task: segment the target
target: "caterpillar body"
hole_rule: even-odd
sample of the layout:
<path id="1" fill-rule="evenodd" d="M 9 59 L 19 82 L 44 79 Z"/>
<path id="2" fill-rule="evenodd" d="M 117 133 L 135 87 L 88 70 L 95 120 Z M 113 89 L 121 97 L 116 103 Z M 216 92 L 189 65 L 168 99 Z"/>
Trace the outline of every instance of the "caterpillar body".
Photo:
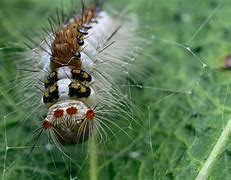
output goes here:
<path id="1" fill-rule="evenodd" d="M 111 121 L 114 124 L 115 119 L 109 120 L 120 111 L 130 114 L 124 109 L 127 105 L 126 100 L 126 96 L 120 92 L 117 81 L 124 78 L 120 75 L 125 73 L 127 67 L 140 49 L 142 42 L 142 38 L 137 35 L 137 20 L 133 17 L 122 17 L 125 15 L 110 15 L 98 7 L 91 7 L 84 10 L 79 14 L 75 15 L 62 25 L 55 28 L 51 22 L 51 31 L 38 47 L 35 48 L 29 56 L 25 68 L 30 69 L 33 67 L 33 71 L 29 72 L 28 80 L 25 84 L 32 93 L 32 100 L 41 110 L 41 107 L 46 115 L 39 130 L 40 130 L 39 137 L 44 130 L 48 133 L 55 145 L 63 144 L 68 145 L 81 143 L 87 140 L 96 132 L 104 131 L 103 126 L 108 127 L 107 122 Z M 39 87 L 44 92 L 41 101 L 41 92 L 35 92 L 34 87 L 35 83 L 40 84 Z M 33 61 L 30 60 L 33 56 Z"/>

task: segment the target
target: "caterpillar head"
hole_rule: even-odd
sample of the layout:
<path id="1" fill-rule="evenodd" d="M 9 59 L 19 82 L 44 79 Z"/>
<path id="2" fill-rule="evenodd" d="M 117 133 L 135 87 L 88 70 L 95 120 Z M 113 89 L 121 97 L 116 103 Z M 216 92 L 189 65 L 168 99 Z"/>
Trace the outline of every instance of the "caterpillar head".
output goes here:
<path id="1" fill-rule="evenodd" d="M 44 119 L 43 124 L 43 128 L 47 130 L 49 130 L 50 135 L 52 136 L 53 140 L 58 140 L 61 144 L 65 144 L 68 145 L 81 143 L 87 140 L 91 135 L 93 130 L 91 124 L 95 117 L 95 114 L 93 110 L 88 108 L 83 102 L 76 100 L 63 100 L 65 101 L 61 101 L 50 107 L 46 118 Z"/>

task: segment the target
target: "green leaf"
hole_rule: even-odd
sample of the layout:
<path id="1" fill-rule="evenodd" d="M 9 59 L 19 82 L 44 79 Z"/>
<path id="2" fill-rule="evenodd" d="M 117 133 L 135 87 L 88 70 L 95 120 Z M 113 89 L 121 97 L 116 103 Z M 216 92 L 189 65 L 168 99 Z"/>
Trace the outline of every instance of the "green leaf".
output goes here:
<path id="1" fill-rule="evenodd" d="M 25 40 L 25 34 L 37 38 L 36 34 L 43 35 L 41 27 L 48 27 L 47 18 L 55 14 L 55 8 L 61 5 L 54 0 L 25 1 L 27 0 L 0 1 L 0 101 L 1 105 L 0 138 L 0 171 L 3 179 L 15 179 L 20 177 L 26 179 L 68 179 L 78 177 L 78 179 L 114 179 L 139 180 L 162 179 L 209 179 L 213 180 L 222 179 L 230 179 L 231 169 L 231 144 L 230 140 L 231 122 L 231 71 L 223 69 L 225 58 L 231 51 L 231 10 L 231 1 L 225 0 L 196 0 L 192 1 L 178 0 L 150 0 L 106 1 L 104 8 L 109 11 L 115 10 L 120 11 L 126 7 L 138 17 L 140 25 L 140 33 L 146 37 L 148 45 L 144 44 L 144 48 L 133 65 L 138 67 L 131 77 L 126 76 L 128 83 L 128 96 L 135 105 L 134 112 L 134 118 L 129 125 L 123 126 L 124 119 L 118 119 L 114 122 L 120 124 L 124 131 L 115 129 L 117 139 L 109 132 L 108 137 L 111 139 L 92 150 L 93 146 L 65 147 L 71 154 L 71 161 L 56 149 L 49 151 L 43 146 L 35 147 L 33 154 L 27 155 L 30 150 L 27 142 L 31 140 L 32 132 L 36 128 L 43 113 L 38 112 L 36 117 L 29 118 L 30 109 L 26 106 L 29 102 L 20 104 L 16 95 L 21 89 L 15 89 L 11 82 L 13 76 L 18 76 L 17 68 L 13 63 L 19 58 L 11 55 L 21 50 L 21 44 Z M 62 0 L 66 12 L 70 6 L 70 1 Z M 43 136 L 41 142 L 45 141 L 45 135 Z M 27 118 L 26 124 L 21 122 Z"/>

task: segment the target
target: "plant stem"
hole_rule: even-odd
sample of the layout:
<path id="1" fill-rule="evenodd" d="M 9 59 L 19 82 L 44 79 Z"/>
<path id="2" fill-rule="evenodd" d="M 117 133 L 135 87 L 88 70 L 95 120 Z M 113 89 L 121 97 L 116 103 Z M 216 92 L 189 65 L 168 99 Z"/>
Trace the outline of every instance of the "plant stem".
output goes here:
<path id="1" fill-rule="evenodd" d="M 95 143 L 95 141 L 94 136 L 91 140 L 89 148 L 90 152 L 90 169 L 89 167 L 90 180 L 95 180 L 99 179 L 96 177 L 98 177 L 97 168 L 97 149 Z"/>

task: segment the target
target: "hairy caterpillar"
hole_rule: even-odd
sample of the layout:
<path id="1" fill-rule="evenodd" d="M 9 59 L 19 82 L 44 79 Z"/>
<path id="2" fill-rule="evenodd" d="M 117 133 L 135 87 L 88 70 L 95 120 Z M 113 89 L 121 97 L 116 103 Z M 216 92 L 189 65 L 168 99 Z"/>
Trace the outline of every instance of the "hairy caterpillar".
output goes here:
<path id="1" fill-rule="evenodd" d="M 130 87 L 128 83 L 133 80 L 133 74 L 135 67 L 131 66 L 136 57 L 145 44 L 138 29 L 138 19 L 127 11 L 115 12 L 102 9 L 102 5 L 97 4 L 85 6 L 78 5 L 83 8 L 67 17 L 60 10 L 48 20 L 48 28 L 42 28 L 43 32 L 42 39 L 37 39 L 33 32 L 27 35 L 26 44 L 29 49 L 24 49 L 15 56 L 7 58 L 17 65 L 16 76 L 13 81 L 8 79 L 9 85 L 5 87 L 14 100 L 11 106 L 15 107 L 9 115 L 4 114 L 5 140 L 5 154 L 3 161 L 3 177 L 13 177 L 10 167 L 23 167 L 23 163 L 30 169 L 28 175 L 33 171 L 40 175 L 40 170 L 49 171 L 48 175 L 44 173 L 44 177 L 51 176 L 55 177 L 65 171 L 71 176 L 79 177 L 80 170 L 83 175 L 86 171 L 82 169 L 86 161 L 91 159 L 95 156 L 105 158 L 110 151 L 117 151 L 117 147 L 122 139 L 129 142 L 134 140 L 128 131 L 132 130 L 131 121 L 135 121 L 130 94 L 126 93 Z M 110 146 L 114 137 L 117 141 L 109 151 Z M 7 125 L 15 121 L 16 125 L 11 128 Z M 17 139 L 10 135 L 12 131 L 17 135 Z M 8 153 L 14 152 L 13 157 Z M 93 161 L 90 166 L 95 166 Z M 8 138 L 12 137 L 12 143 Z M 30 157 L 27 153 L 29 148 Z M 142 71 L 139 69 L 137 75 Z M 14 161 L 16 165 L 11 166 Z M 63 145 L 73 145 L 68 147 Z"/>
<path id="2" fill-rule="evenodd" d="M 39 134 L 34 144 L 34 147 L 41 134 L 45 131 L 58 148 L 61 144 L 68 145 L 81 143 L 89 139 L 95 132 L 99 133 L 101 138 L 103 137 L 102 133 L 105 133 L 104 127 L 108 128 L 107 122 L 115 124 L 115 115 L 119 116 L 123 112 L 129 116 L 129 112 L 124 109 L 127 107 L 126 97 L 120 91 L 118 87 L 118 81 L 123 82 L 121 74 L 134 59 L 142 43 L 142 38 L 137 35 L 137 20 L 133 17 L 127 17 L 124 13 L 112 15 L 102 10 L 102 7 L 97 3 L 86 8 L 83 8 L 81 12 L 67 19 L 58 16 L 58 25 L 54 25 L 53 21 L 49 21 L 51 33 L 46 31 L 47 36 L 43 40 L 38 47 L 32 48 L 32 52 L 27 55 L 24 66 L 20 68 L 26 70 L 26 80 L 20 85 L 26 87 L 28 102 L 32 102 L 36 107 L 34 111 L 46 114 L 41 126 L 36 130 Z"/>
<path id="3" fill-rule="evenodd" d="M 109 62 L 101 63 L 97 59 L 92 73 L 82 69 L 89 74 L 93 80 L 86 78 L 90 88 L 96 85 L 100 88 L 95 90 L 96 105 L 89 109 L 93 110 L 95 115 L 93 122 L 98 123 L 91 132 L 91 140 L 96 136 L 93 131 L 104 134 L 107 129 L 104 123 L 113 128 L 113 123 L 129 133 L 131 139 L 125 137 L 123 132 L 115 131 L 116 140 L 108 133 L 109 141 L 98 146 L 87 146 L 93 141 L 88 141 L 82 145 L 78 144 L 70 147 L 65 147 L 66 152 L 70 152 L 70 159 L 76 162 L 74 166 L 69 161 L 64 162 L 62 158 L 63 153 L 56 153 L 57 148 L 51 148 L 47 142 L 58 144 L 61 140 L 51 128 L 42 128 L 44 119 L 47 117 L 48 107 L 41 101 L 46 87 L 50 86 L 49 82 L 58 72 L 52 73 L 45 68 L 51 58 L 43 49 L 50 50 L 45 41 L 36 41 L 42 44 L 32 54 L 28 53 L 26 64 L 18 64 L 19 68 L 29 72 L 24 74 L 19 73 L 15 82 L 17 84 L 25 74 L 22 85 L 7 87 L 15 94 L 0 92 L 7 97 L 7 103 L 2 104 L 1 112 L 5 116 L 1 122 L 1 151 L 2 171 L 7 179 L 14 179 L 23 175 L 22 179 L 31 179 L 32 173 L 34 179 L 49 179 L 53 177 L 63 179 L 67 176 L 71 179 L 87 179 L 89 175 L 103 179 L 147 179 L 176 178 L 185 177 L 190 172 L 191 178 L 195 178 L 214 143 L 205 143 L 211 140 L 211 133 L 221 125 L 218 116 L 222 115 L 222 122 L 224 108 L 224 126 L 229 113 L 229 105 L 225 103 L 229 85 L 229 78 L 225 75 L 226 81 L 220 83 L 220 76 L 214 76 L 212 72 L 198 61 L 201 57 L 207 65 L 217 66 L 218 57 L 225 52 L 223 45 L 215 51 L 211 47 L 214 42 L 224 43 L 218 36 L 214 36 L 214 31 L 221 35 L 225 32 L 225 38 L 228 35 L 226 31 L 227 23 L 224 23 L 224 12 L 229 9 L 213 8 L 217 4 L 221 7 L 227 7 L 227 1 L 221 6 L 219 2 L 203 2 L 191 3 L 177 0 L 167 4 L 162 1 L 140 1 L 110 1 L 104 9 L 111 18 L 121 20 L 122 24 L 129 22 L 129 15 L 119 12 L 115 17 L 109 7 L 120 10 L 127 4 L 140 20 L 140 33 L 147 35 L 146 28 L 150 28 L 150 39 L 153 39 L 155 48 L 145 47 L 142 51 L 142 56 L 136 59 L 140 65 L 149 64 L 143 69 L 139 69 L 139 72 L 149 73 L 151 75 L 135 77 L 123 66 L 112 67 L 110 71 L 104 67 Z M 36 32 L 39 27 L 35 27 L 39 22 L 46 23 L 48 14 L 42 13 L 50 10 L 54 17 L 52 8 L 56 6 L 55 0 L 50 0 L 50 6 L 46 5 L 44 0 L 39 1 L 30 1 L 34 7 L 44 6 L 43 11 L 39 11 L 37 18 L 26 18 L 17 13 L 17 19 L 23 31 L 27 29 L 26 21 L 34 20 L 30 24 Z M 114 114 L 129 113 L 124 100 L 128 97 L 133 103 L 141 105 L 142 113 L 142 125 L 138 128 L 134 128 L 134 124 L 121 126 L 120 122 L 127 121 L 124 117 L 115 119 Z M 29 146 L 25 146 L 26 137 L 31 138 L 31 132 L 35 129 L 36 123 L 40 130 L 35 132 L 35 137 L 40 137 L 32 154 L 25 159 L 24 154 L 34 141 L 34 138 Z M 109 90 L 102 89 L 108 84 L 100 82 L 97 75 L 98 72 L 107 75 L 107 80 L 113 89 Z M 47 34 L 43 36 L 49 45 L 53 42 L 52 31 L 46 28 Z M 125 31 L 123 42 L 127 42 L 132 38 L 126 37 L 131 35 L 131 26 Z M 122 87 L 127 88 L 129 93 L 127 97 L 118 90 L 122 83 Z M 133 53 L 127 56 L 129 60 L 122 58 L 126 64 L 132 65 Z M 114 50 L 115 44 L 110 45 L 102 51 L 99 56 L 108 51 Z M 10 13 L 2 12 L 6 16 L 5 25 L 11 22 Z M 31 15 L 36 13 L 33 8 L 24 8 L 23 13 L 29 11 Z M 54 23 L 51 18 L 52 28 L 56 31 L 59 27 L 59 23 Z M 16 12 L 13 7 L 5 6 L 0 6 L 11 12 Z M 15 100 L 14 94 L 23 95 L 24 99 Z M 206 145 L 204 153 L 200 152 L 201 142 Z M 8 57 L 18 49 L 12 49 L 7 53 Z M 18 62 L 19 57 L 11 58 L 11 62 Z M 226 26 L 218 31 L 216 24 Z M 222 129 L 218 130 L 213 137 L 218 137 Z M 0 70 L 7 73 L 8 65 Z M 134 45 L 125 47 L 129 50 L 134 49 Z M 3 43 L 12 42 L 9 38 L 5 39 Z M 106 97 L 109 103 L 99 100 Z M 17 74 L 16 68 L 12 66 L 11 70 Z M 73 108 L 68 110 L 69 114 L 74 113 Z M 60 25 L 69 23 L 61 20 Z M 53 141 L 48 141 L 51 136 L 55 137 Z M 36 38 L 32 30 L 31 38 Z M 224 164 L 216 160 L 214 164 Z M 105 155 L 103 145 L 107 146 Z M 126 50 L 121 49 L 117 51 L 121 53 Z M 118 57 L 120 53 L 111 53 Z M 6 81 L 11 82 L 6 74 Z M 85 154 L 89 157 L 84 162 Z M 1 72 L 1 80 L 5 76 Z M 196 8 L 200 13 L 194 13 Z M 134 38 L 139 37 L 135 32 Z M 27 123 L 21 125 L 23 120 Z M 203 140 L 197 136 L 203 136 Z M 81 171 L 81 177 L 77 171 Z M 113 33 L 107 31 L 108 35 Z M 6 114 L 12 112 L 11 116 Z M 67 114 L 67 109 L 63 112 Z M 61 112 L 57 111 L 57 116 Z M 128 132 L 132 128 L 132 133 Z M 227 154 L 225 150 L 225 158 Z"/>

